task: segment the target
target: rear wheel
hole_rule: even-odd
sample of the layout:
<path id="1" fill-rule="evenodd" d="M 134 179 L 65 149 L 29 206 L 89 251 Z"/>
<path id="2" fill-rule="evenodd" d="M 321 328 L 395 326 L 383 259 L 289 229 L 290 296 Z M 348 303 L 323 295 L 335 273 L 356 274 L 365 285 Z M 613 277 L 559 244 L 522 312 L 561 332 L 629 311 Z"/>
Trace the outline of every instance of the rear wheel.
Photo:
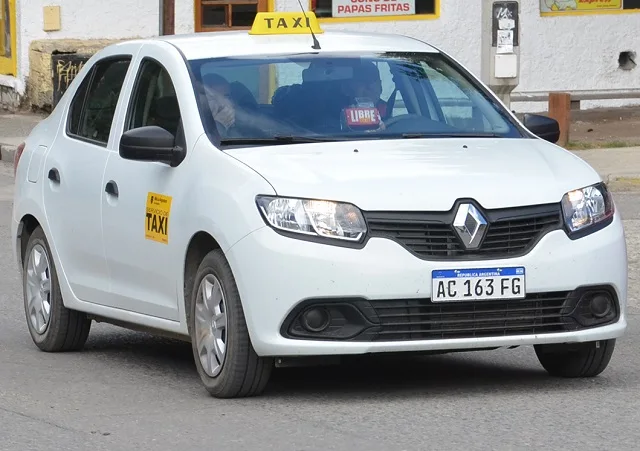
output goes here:
<path id="1" fill-rule="evenodd" d="M 229 265 L 221 250 L 214 250 L 207 254 L 201 263 L 197 272 L 190 302 L 189 328 L 194 358 L 198 373 L 207 390 L 213 397 L 224 398 L 245 397 L 259 395 L 265 388 L 273 367 L 273 359 L 259 357 L 253 349 L 248 332 L 238 290 Z"/>
<path id="2" fill-rule="evenodd" d="M 566 345 L 538 345 L 534 346 L 538 359 L 547 372 L 553 376 L 570 378 L 585 377 L 595 377 L 604 371 L 610 362 L 615 347 L 616 339 Z"/>
<path id="3" fill-rule="evenodd" d="M 88 337 L 91 324 L 85 313 L 67 309 L 64 305 L 60 290 L 55 266 L 47 240 L 41 227 L 37 227 L 31 235 L 28 242 L 23 263 L 23 288 L 24 306 L 28 328 L 33 341 L 39 349 L 49 352 L 70 351 L 82 349 Z"/>

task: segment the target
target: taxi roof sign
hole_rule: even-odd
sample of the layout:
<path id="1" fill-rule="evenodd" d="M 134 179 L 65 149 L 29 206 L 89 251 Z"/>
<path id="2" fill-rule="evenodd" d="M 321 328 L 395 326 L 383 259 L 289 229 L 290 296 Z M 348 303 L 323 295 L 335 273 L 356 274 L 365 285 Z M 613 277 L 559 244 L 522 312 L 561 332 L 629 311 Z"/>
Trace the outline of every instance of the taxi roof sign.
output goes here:
<path id="1" fill-rule="evenodd" d="M 258 12 L 256 16 L 249 34 L 256 35 L 273 35 L 296 34 L 310 34 L 310 31 L 314 33 L 318 34 L 323 32 L 318 23 L 315 13 L 311 12 Z"/>

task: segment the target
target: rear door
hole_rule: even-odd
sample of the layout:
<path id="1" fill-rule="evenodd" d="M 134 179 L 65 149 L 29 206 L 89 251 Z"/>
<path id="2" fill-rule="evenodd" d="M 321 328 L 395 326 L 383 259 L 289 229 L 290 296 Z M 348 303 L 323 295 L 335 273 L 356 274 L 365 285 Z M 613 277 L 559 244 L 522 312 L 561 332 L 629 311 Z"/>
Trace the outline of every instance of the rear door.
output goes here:
<path id="1" fill-rule="evenodd" d="M 109 153 L 108 148 L 119 98 L 133 55 L 124 53 L 106 57 L 96 63 L 83 79 L 70 103 L 66 122 L 45 157 L 43 196 L 45 212 L 51 239 L 59 257 L 61 268 L 58 276 L 66 278 L 77 299 L 91 302 L 102 298 L 111 286 L 105 257 L 101 218 L 102 178 Z"/>

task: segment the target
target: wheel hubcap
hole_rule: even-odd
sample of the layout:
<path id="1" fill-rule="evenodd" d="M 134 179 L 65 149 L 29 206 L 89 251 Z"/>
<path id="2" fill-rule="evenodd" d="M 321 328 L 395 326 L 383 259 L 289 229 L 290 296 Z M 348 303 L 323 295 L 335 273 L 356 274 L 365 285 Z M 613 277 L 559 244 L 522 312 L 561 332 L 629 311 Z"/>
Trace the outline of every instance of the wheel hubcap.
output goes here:
<path id="1" fill-rule="evenodd" d="M 46 330 L 49 323 L 51 311 L 51 280 L 49 259 L 45 250 L 42 245 L 38 244 L 33 247 L 30 253 L 27 265 L 26 284 L 27 312 L 32 326 L 36 333 L 43 334 Z"/>
<path id="2" fill-rule="evenodd" d="M 202 367 L 208 376 L 214 377 L 219 374 L 223 366 L 226 353 L 227 337 L 227 312 L 224 294 L 219 280 L 213 275 L 209 273 L 200 284 L 196 298 L 195 315 L 195 335 L 196 347 Z"/>

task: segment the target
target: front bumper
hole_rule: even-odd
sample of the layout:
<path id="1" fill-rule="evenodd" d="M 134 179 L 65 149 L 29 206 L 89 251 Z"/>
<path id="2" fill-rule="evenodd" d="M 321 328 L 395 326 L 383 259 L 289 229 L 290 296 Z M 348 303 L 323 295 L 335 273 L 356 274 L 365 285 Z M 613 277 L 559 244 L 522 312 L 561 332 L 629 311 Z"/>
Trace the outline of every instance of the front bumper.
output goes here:
<path id="1" fill-rule="evenodd" d="M 546 234 L 528 254 L 515 258 L 477 261 L 431 261 L 419 259 L 395 242 L 382 238 L 371 238 L 363 249 L 343 248 L 284 237 L 266 226 L 245 237 L 228 251 L 227 255 L 237 283 L 253 347 L 260 356 L 344 355 L 383 352 L 457 350 L 551 343 L 595 341 L 621 337 L 626 330 L 627 272 L 626 244 L 620 216 L 617 211 L 613 222 L 602 230 L 577 240 L 571 241 L 561 229 Z M 504 328 L 495 332 L 468 334 L 463 339 L 449 333 L 375 334 L 382 329 L 369 329 L 368 334 L 343 339 L 321 340 L 305 337 L 287 338 L 292 316 L 305 304 L 316 300 L 342 303 L 355 301 L 368 320 L 376 318 L 368 306 L 393 307 L 407 319 L 411 312 L 430 312 L 441 322 L 443 315 L 433 311 L 442 307 L 463 310 L 466 322 L 495 312 L 495 301 L 478 301 L 464 305 L 452 303 L 431 305 L 431 271 L 438 269 L 490 268 L 503 266 L 524 266 L 526 270 L 526 290 L 529 296 L 525 301 L 501 302 L 500 308 L 523 307 L 531 314 L 538 314 L 538 318 L 521 333 L 504 334 Z M 617 302 L 616 320 L 604 325 L 562 329 L 547 327 L 539 314 L 549 301 L 562 307 L 562 297 L 579 288 L 608 286 Z M 580 296 L 573 296 L 573 307 Z"/>

